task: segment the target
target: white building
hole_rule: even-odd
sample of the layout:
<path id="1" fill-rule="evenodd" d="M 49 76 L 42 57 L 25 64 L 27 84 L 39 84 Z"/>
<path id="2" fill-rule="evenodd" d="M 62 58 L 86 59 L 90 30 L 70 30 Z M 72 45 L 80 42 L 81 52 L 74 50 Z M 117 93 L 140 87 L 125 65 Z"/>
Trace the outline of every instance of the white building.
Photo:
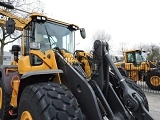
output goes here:
<path id="1" fill-rule="evenodd" d="M 4 51 L 3 61 L 3 65 L 10 65 L 12 60 L 14 59 L 13 54 L 9 53 L 11 52 Z"/>

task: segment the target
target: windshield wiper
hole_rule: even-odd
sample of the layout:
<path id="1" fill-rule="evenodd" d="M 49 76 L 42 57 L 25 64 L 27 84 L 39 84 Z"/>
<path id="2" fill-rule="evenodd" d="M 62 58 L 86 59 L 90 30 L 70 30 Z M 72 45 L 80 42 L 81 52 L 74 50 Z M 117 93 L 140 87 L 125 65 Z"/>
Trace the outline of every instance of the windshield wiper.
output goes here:
<path id="1" fill-rule="evenodd" d="M 50 43 L 50 48 L 52 45 L 51 46 L 51 41 L 50 37 L 51 37 L 53 41 L 53 45 L 54 43 L 56 45 L 55 49 L 58 50 L 61 55 L 62 55 L 61 51 L 59 47 L 54 40 L 51 35 L 49 35 L 48 31 L 46 26 L 44 25 L 48 39 Z"/>

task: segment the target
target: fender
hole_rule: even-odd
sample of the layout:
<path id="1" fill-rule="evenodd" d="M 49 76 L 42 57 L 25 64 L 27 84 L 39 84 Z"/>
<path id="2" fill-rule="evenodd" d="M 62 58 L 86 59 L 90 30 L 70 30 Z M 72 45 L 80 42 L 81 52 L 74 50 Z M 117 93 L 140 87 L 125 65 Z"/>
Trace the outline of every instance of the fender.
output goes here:
<path id="1" fill-rule="evenodd" d="M 21 94 L 21 93 L 25 87 L 29 85 L 38 83 L 42 82 L 46 82 L 56 80 L 53 82 L 56 82 L 61 83 L 61 82 L 60 78 L 58 74 L 61 73 L 63 73 L 63 71 L 59 69 L 55 69 L 57 70 L 43 70 L 35 71 L 27 72 L 22 75 L 20 79 L 21 80 L 20 83 L 19 90 L 19 94 Z M 55 78 L 57 79 L 54 79 Z"/>
<path id="2" fill-rule="evenodd" d="M 42 75 L 51 74 L 63 73 L 63 71 L 59 69 L 55 70 L 45 70 L 33 71 L 25 73 L 21 76 L 21 79 L 25 79 L 32 76 Z"/>
<path id="3" fill-rule="evenodd" d="M 0 68 L 0 75 L 2 82 L 3 85 L 5 90 L 8 94 L 11 94 L 12 90 L 12 88 L 10 84 L 10 83 L 14 76 L 17 76 L 21 79 L 19 80 L 24 80 L 30 77 L 37 76 L 52 75 L 52 74 L 55 75 L 59 73 L 63 73 L 63 71 L 61 70 L 50 70 L 34 71 L 28 72 L 22 75 L 19 74 L 18 70 L 18 66 L 16 65 L 2 65 Z"/>

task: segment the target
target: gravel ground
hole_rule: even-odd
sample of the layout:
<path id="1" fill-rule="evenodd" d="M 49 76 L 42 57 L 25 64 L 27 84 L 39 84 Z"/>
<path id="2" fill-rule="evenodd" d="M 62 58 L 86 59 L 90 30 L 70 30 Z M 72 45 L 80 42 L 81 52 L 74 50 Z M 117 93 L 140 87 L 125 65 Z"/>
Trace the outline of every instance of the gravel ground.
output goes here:
<path id="1" fill-rule="evenodd" d="M 156 120 L 160 120 L 160 94 L 153 93 L 145 92 L 146 95 L 149 103 L 149 107 L 150 111 L 149 112 L 155 119 Z"/>

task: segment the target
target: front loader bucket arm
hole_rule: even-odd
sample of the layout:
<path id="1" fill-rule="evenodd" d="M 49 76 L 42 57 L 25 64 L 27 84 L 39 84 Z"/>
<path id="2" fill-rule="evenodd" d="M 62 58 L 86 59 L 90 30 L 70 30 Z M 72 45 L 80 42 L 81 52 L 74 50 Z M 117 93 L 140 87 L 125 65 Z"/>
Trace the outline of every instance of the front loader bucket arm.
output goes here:
<path id="1" fill-rule="evenodd" d="M 116 115 L 114 115 L 114 113 L 110 107 L 99 86 L 95 80 L 89 80 L 84 78 L 86 77 L 83 76 L 74 68 L 62 57 L 60 53 L 56 53 L 56 57 L 57 65 L 59 69 L 63 70 L 63 74 L 60 74 L 60 76 L 62 83 L 66 85 L 71 91 L 77 99 L 77 100 L 80 105 L 80 109 L 81 107 L 82 111 L 87 118 L 89 120 L 108 120 L 106 119 L 115 120 L 129 120 L 127 116 L 127 115 L 120 113 L 125 109 L 121 107 L 120 108 L 118 104 L 114 104 L 114 108 L 119 107 L 116 111 L 117 111 Z M 109 92 L 112 93 L 114 92 L 113 89 L 109 89 Z M 115 101 L 119 101 L 117 103 L 121 101 L 116 97 Z M 114 93 L 113 97 L 115 95 Z"/>
<path id="2" fill-rule="evenodd" d="M 86 79 L 79 74 L 59 53 L 56 53 L 56 59 L 59 70 L 60 68 L 63 72 L 60 76 L 61 79 L 63 84 L 65 84 L 71 91 L 76 98 L 78 102 L 79 103 L 83 113 L 84 113 L 88 120 L 102 120 L 102 118 L 99 107 L 98 105 L 96 96 L 92 88 Z"/>
<path id="3" fill-rule="evenodd" d="M 110 66 L 113 71 L 118 79 L 117 80 L 119 81 L 117 81 L 120 87 L 122 88 L 123 92 L 123 96 L 125 107 L 131 111 L 136 120 L 155 120 L 149 113 L 144 106 L 143 102 L 144 102 L 143 100 L 137 92 L 129 87 L 125 81 L 125 79 L 121 74 L 117 68 L 114 64 L 114 63 L 109 55 L 109 53 L 107 49 L 106 48 L 108 47 L 106 43 L 102 42 L 104 47 L 103 48 L 104 53 L 104 57 L 106 61 Z M 99 42 L 99 41 L 100 40 L 96 41 Z"/>
<path id="4" fill-rule="evenodd" d="M 108 90 L 109 80 L 109 64 L 106 62 L 103 61 L 105 60 L 103 56 L 104 51 L 103 50 L 103 46 L 101 42 L 102 41 L 95 41 L 94 43 L 94 47 L 93 58 L 92 63 L 94 64 L 95 70 L 96 71 L 93 71 L 92 75 L 92 79 L 96 81 L 102 91 L 104 87 L 105 88 L 107 88 L 105 89 Z M 107 91 L 106 91 L 106 92 L 107 95 Z M 106 67 L 103 67 L 104 66 Z"/>
<path id="5" fill-rule="evenodd" d="M 93 80 L 96 81 L 97 85 L 101 90 L 102 93 L 106 100 L 103 100 L 103 96 L 101 100 L 101 101 L 103 104 L 103 106 L 107 106 L 104 104 L 108 104 L 112 111 L 110 112 L 114 114 L 113 116 L 108 116 L 106 117 L 111 118 L 114 116 L 114 117 L 118 119 L 119 118 L 125 120 L 130 120 L 131 118 L 130 114 L 128 112 L 125 108 L 120 99 L 114 90 L 112 86 L 109 81 L 109 64 L 110 63 L 106 62 L 104 55 L 104 46 L 107 50 L 109 46 L 105 46 L 107 45 L 102 42 L 103 41 L 97 40 L 94 43 L 93 59 L 92 62 L 93 66 L 96 66 L 95 69 L 92 74 L 91 81 Z M 95 88 L 96 85 L 92 86 L 95 90 L 95 92 L 96 92 L 98 88 Z M 101 93 L 97 93 L 97 97 L 99 94 Z M 107 108 L 106 111 L 108 112 Z M 99 98 L 101 98 L 100 96 Z"/>

